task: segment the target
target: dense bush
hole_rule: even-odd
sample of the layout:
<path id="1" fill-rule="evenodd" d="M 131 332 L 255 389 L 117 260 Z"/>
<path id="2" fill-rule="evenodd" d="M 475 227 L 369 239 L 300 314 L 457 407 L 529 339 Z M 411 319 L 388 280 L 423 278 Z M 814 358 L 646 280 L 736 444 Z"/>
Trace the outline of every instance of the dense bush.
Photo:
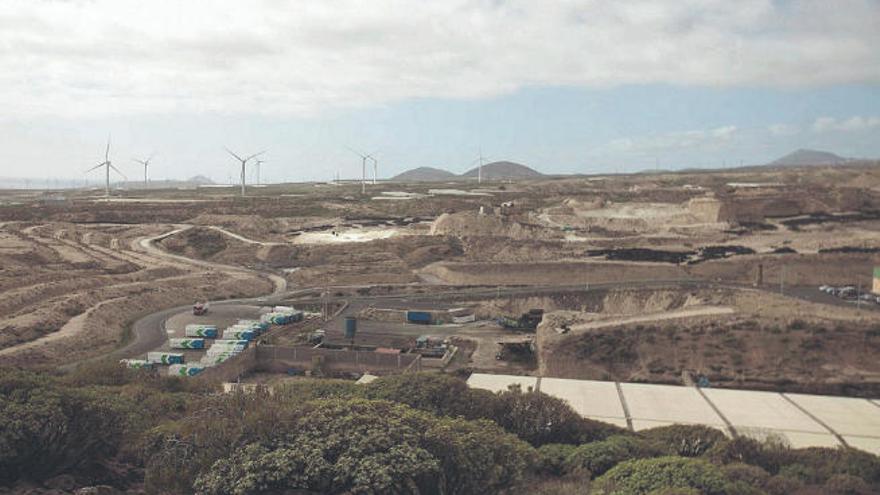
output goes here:
<path id="1" fill-rule="evenodd" d="M 323 379 L 319 380 L 299 380 L 282 384 L 274 388 L 274 395 L 283 401 L 292 402 L 305 402 L 318 399 L 345 398 L 363 397 L 364 388 L 354 382 L 345 380 Z"/>
<path id="2" fill-rule="evenodd" d="M 878 493 L 873 489 L 863 479 L 855 476 L 843 474 L 839 474 L 833 476 L 827 480 L 823 487 L 823 492 L 829 495 L 870 495 Z"/>
<path id="3" fill-rule="evenodd" d="M 578 414 L 563 400 L 535 391 L 523 392 L 516 387 L 497 395 L 499 403 L 495 417 L 491 418 L 508 431 L 535 446 L 553 443 L 566 443 L 579 444 L 603 439 L 613 434 L 623 432 L 623 430 L 612 425 L 583 418 Z"/>
<path id="4" fill-rule="evenodd" d="M 671 425 L 649 429 L 639 433 L 643 436 L 653 442 L 670 455 L 674 455 L 686 457 L 696 457 L 700 456 L 719 443 L 727 440 L 726 436 L 720 431 L 714 428 L 698 425 Z"/>
<path id="5" fill-rule="evenodd" d="M 562 475 L 568 471 L 567 466 L 568 459 L 574 451 L 578 449 L 578 446 L 567 444 L 545 444 L 537 449 L 537 463 L 536 468 L 538 472 L 547 475 L 558 476 Z"/>
<path id="6" fill-rule="evenodd" d="M 594 477 L 600 476 L 619 463 L 628 460 L 660 455 L 660 451 L 644 440 L 633 436 L 618 436 L 609 437 L 605 440 L 583 444 L 576 449 L 568 458 L 566 464 L 567 470 L 571 472 L 587 471 Z"/>
<path id="7" fill-rule="evenodd" d="M 196 414 L 156 431 L 148 445 L 147 488 L 154 492 L 188 493 L 194 485 L 198 493 L 256 493 L 301 489 L 325 493 L 371 492 L 376 493 L 429 493 L 438 486 L 450 494 L 495 491 L 516 481 L 534 462 L 534 449 L 491 422 L 443 418 L 393 402 L 353 398 L 316 400 L 304 403 L 286 396 L 238 395 L 207 399 Z"/>
<path id="8" fill-rule="evenodd" d="M 742 463 L 734 463 L 723 466 L 722 470 L 727 479 L 734 483 L 741 482 L 754 487 L 764 487 L 770 478 L 770 474 L 760 467 Z"/>
<path id="9" fill-rule="evenodd" d="M 655 458 L 626 461 L 619 464 L 596 480 L 596 493 L 610 495 L 636 495 L 647 494 L 653 491 L 668 489 L 694 489 L 705 495 L 724 495 L 726 480 L 719 468 L 701 459 L 668 456 Z"/>
<path id="10" fill-rule="evenodd" d="M 492 420 L 507 430 L 535 446 L 551 443 L 561 443 L 578 444 L 600 439 L 624 431 L 614 426 L 583 418 L 578 414 L 563 400 L 533 391 L 523 391 L 518 387 L 496 394 L 482 390 L 470 389 L 463 380 L 441 373 L 417 373 L 384 377 L 376 380 L 366 387 L 364 393 L 367 398 L 390 400 L 442 416 Z"/>
<path id="11" fill-rule="evenodd" d="M 426 433 L 427 448 L 441 463 L 440 478 L 430 486 L 439 487 L 439 493 L 448 494 L 468 494 L 493 493 L 518 481 L 525 471 L 536 462 L 534 449 L 516 437 L 507 433 L 493 423 L 485 420 L 473 421 L 444 418 L 435 423 Z"/>
<path id="12" fill-rule="evenodd" d="M 81 469 L 88 464 L 95 464 L 116 454 L 120 446 L 131 433 L 138 429 L 139 416 L 136 412 L 136 404 L 122 397 L 93 390 L 70 389 L 53 378 L 22 371 L 2 369 L 0 373 L 0 485 L 9 484 L 21 478 L 40 480 L 59 473 Z"/>
<path id="13" fill-rule="evenodd" d="M 413 373 L 415 374 L 394 375 L 379 378 L 366 386 L 364 392 L 366 398 L 388 400 L 408 405 L 414 408 L 430 412 L 439 416 L 464 417 L 470 419 L 492 417 L 493 410 L 494 395 L 482 393 L 468 387 L 465 381 L 446 374 L 438 373 Z"/>

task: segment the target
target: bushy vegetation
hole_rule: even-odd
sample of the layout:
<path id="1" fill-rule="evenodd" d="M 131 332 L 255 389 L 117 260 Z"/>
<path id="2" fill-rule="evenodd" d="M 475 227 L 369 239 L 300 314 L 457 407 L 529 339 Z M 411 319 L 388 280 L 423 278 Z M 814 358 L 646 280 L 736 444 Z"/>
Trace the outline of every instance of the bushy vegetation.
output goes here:
<path id="1" fill-rule="evenodd" d="M 347 381 L 302 379 L 252 393 L 220 394 L 200 381 L 168 378 L 124 369 L 113 363 L 93 363 L 65 376 L 0 369 L 0 486 L 39 482 L 60 474 L 72 475 L 80 487 L 97 480 L 123 489 L 140 482 L 148 493 L 250 494 L 267 493 L 389 493 L 448 494 L 535 493 L 779 495 L 784 494 L 870 494 L 880 490 L 880 457 L 850 449 L 790 449 L 782 442 L 726 437 L 717 430 L 700 426 L 668 426 L 635 433 L 579 417 L 566 403 L 540 393 L 516 388 L 496 394 L 469 389 L 462 380 L 447 375 L 426 373 L 381 378 L 366 386 Z"/>
<path id="2" fill-rule="evenodd" d="M 682 489 L 690 489 L 706 495 L 724 495 L 726 480 L 721 470 L 716 466 L 704 460 L 670 456 L 647 459 L 630 460 L 620 463 L 596 481 L 596 493 L 612 495 L 636 495 L 652 493 L 659 490 Z"/>

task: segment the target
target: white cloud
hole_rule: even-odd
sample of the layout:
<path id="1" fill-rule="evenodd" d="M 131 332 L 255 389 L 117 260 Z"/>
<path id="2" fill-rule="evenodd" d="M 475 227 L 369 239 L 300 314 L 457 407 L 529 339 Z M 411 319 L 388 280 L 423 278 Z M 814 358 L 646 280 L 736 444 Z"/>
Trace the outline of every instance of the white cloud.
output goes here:
<path id="1" fill-rule="evenodd" d="M 797 126 L 788 124 L 774 124 L 769 126 L 768 126 L 767 130 L 774 136 L 791 136 L 799 133 L 801 129 Z"/>
<path id="2" fill-rule="evenodd" d="M 381 104 L 409 98 L 475 98 L 495 96 L 536 85 L 604 86 L 637 83 L 725 86 L 737 85 L 788 86 L 880 82 L 880 3 L 869 0 L 775 2 L 771 0 L 645 0 L 618 2 L 591 0 L 455 0 L 436 2 L 393 0 L 298 0 L 188 0 L 74 0 L 62 1 L 4 0 L 0 5 L 0 106 L 7 116 L 57 115 L 76 116 L 181 112 L 252 112 L 285 115 L 313 114 L 328 109 Z"/>
<path id="3" fill-rule="evenodd" d="M 738 131 L 737 126 L 724 126 L 713 129 L 682 131 L 637 138 L 624 138 L 611 141 L 607 146 L 608 150 L 613 152 L 647 154 L 671 151 L 694 149 L 706 150 L 711 149 L 716 149 L 734 139 Z"/>
<path id="4" fill-rule="evenodd" d="M 854 116 L 847 119 L 839 119 L 831 117 L 820 117 L 815 120 L 812 127 L 814 132 L 828 132 L 832 131 L 843 132 L 847 132 L 862 131 L 874 128 L 880 126 L 880 117 L 871 116 L 871 117 Z"/>

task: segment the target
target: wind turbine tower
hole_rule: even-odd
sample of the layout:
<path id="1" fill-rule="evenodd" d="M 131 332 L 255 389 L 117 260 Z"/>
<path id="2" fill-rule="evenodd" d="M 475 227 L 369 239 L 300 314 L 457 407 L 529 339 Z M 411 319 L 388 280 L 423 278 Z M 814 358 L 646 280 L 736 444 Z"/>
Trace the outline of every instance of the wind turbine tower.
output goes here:
<path id="1" fill-rule="evenodd" d="M 266 160 L 258 159 L 256 161 L 255 159 L 256 173 L 256 184 L 259 185 L 261 184 L 261 165 L 266 162 Z"/>
<path id="2" fill-rule="evenodd" d="M 105 196 L 110 197 L 110 170 L 111 168 L 125 179 L 127 180 L 126 176 L 114 166 L 112 164 L 109 156 L 110 150 L 110 139 L 108 135 L 108 140 L 105 152 L 105 160 L 85 172 L 87 173 L 102 167 L 105 167 Z"/>
<path id="3" fill-rule="evenodd" d="M 241 196 L 245 197 L 246 175 L 245 176 L 246 169 L 246 163 L 250 160 L 266 152 L 266 149 L 260 152 L 249 156 L 245 158 L 241 157 L 229 149 L 225 148 L 227 152 L 240 162 L 241 166 L 240 178 L 241 180 Z"/>
<path id="4" fill-rule="evenodd" d="M 144 187 L 147 188 L 149 183 L 148 176 L 148 167 L 150 162 L 156 154 L 152 153 L 146 160 L 142 160 L 134 158 L 132 160 L 143 165 L 144 167 Z"/>
<path id="5" fill-rule="evenodd" d="M 377 170 L 377 160 L 372 156 L 378 152 L 374 152 L 370 154 L 365 154 L 358 151 L 354 149 L 349 147 L 348 149 L 357 155 L 361 157 L 362 161 L 362 194 L 366 193 L 367 174 L 366 170 L 366 166 L 367 160 L 374 160 L 374 185 L 375 183 L 375 173 Z"/>

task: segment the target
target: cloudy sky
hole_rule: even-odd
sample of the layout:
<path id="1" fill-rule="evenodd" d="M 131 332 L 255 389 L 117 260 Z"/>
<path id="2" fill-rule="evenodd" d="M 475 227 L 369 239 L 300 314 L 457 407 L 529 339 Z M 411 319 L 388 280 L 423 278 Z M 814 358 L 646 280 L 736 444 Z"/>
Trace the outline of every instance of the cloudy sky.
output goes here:
<path id="1" fill-rule="evenodd" d="M 2 0 L 0 8 L 0 176 L 73 178 L 100 160 L 108 134 L 112 135 L 114 163 L 135 177 L 139 167 L 130 159 L 155 152 L 154 177 L 182 178 L 201 173 L 221 182 L 235 175 L 235 165 L 222 149 L 224 145 L 244 153 L 268 148 L 263 176 L 269 180 L 326 180 L 338 170 L 346 178 L 360 174 L 360 160 L 345 147 L 378 150 L 382 177 L 416 166 L 436 166 L 463 172 L 482 150 L 488 158 L 520 161 L 548 173 L 627 171 L 647 169 L 763 163 L 798 147 L 825 149 L 847 156 L 880 157 L 880 0 L 793 1 L 747 0 L 592 1 L 588 0 L 446 0 L 442 1 L 364 0 Z"/>

